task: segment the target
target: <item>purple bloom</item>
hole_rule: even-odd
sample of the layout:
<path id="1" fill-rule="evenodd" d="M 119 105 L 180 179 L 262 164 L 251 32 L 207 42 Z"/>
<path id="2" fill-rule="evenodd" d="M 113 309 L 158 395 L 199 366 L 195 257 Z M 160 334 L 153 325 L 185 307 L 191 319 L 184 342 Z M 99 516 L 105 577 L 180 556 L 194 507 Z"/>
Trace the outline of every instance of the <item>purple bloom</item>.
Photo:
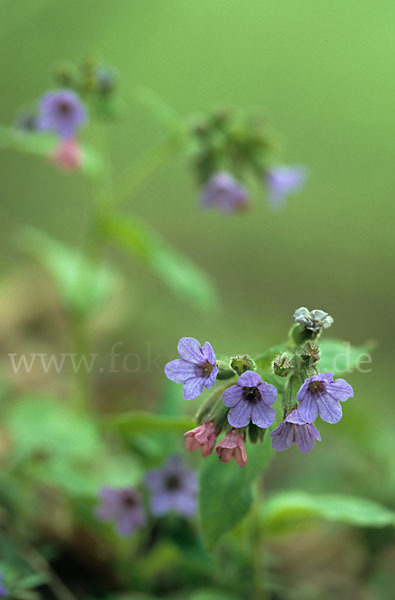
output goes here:
<path id="1" fill-rule="evenodd" d="M 259 427 L 264 428 L 268 427 L 273 423 L 275 412 L 271 405 L 275 402 L 277 394 L 276 388 L 272 385 L 262 381 L 261 376 L 255 372 L 251 371 L 245 371 L 239 378 L 237 384 L 230 387 L 225 391 L 222 397 L 225 406 L 230 407 L 228 415 L 228 423 L 234 427 L 239 428 L 248 425 L 250 421 Z"/>
<path id="2" fill-rule="evenodd" d="M 124 537 L 130 535 L 135 530 L 144 525 L 146 521 L 146 517 L 140 494 L 134 488 L 102 488 L 99 493 L 101 502 L 95 513 L 101 521 L 112 521 L 116 524 L 119 534 Z"/>
<path id="3" fill-rule="evenodd" d="M 288 449 L 294 442 L 302 453 L 306 453 L 310 452 L 314 446 L 315 440 L 321 441 L 321 437 L 317 428 L 311 423 L 306 422 L 301 416 L 297 409 L 294 409 L 286 418 L 284 422 L 279 425 L 276 429 L 272 431 L 270 435 L 272 438 L 272 445 L 275 450 L 282 451 Z"/>
<path id="4" fill-rule="evenodd" d="M 299 190 L 303 184 L 306 178 L 306 172 L 303 167 L 295 166 L 277 166 L 267 171 L 265 175 L 265 180 L 268 187 L 269 199 L 270 204 L 275 207 L 282 207 L 284 204 L 286 196 Z"/>
<path id="5" fill-rule="evenodd" d="M 0 597 L 4 597 L 8 596 L 8 591 L 6 587 L 5 587 L 3 583 L 3 579 L 4 577 L 2 573 L 0 573 Z"/>
<path id="6" fill-rule="evenodd" d="M 191 516 L 196 512 L 197 504 L 197 493 L 198 485 L 196 472 L 188 468 L 179 456 L 172 456 L 162 468 L 148 472 L 145 478 L 145 482 L 151 493 L 150 504 L 151 511 L 154 516 L 161 516 L 169 512 L 174 512 L 184 516 Z"/>
<path id="7" fill-rule="evenodd" d="M 38 121 L 39 129 L 51 131 L 56 133 L 61 137 L 65 139 L 69 139 L 73 138 L 76 132 L 87 119 L 86 111 L 77 95 L 72 90 L 61 90 L 54 92 L 50 92 L 44 95 L 41 100 Z"/>
<path id="8" fill-rule="evenodd" d="M 347 400 L 353 396 L 353 388 L 343 379 L 338 379 L 333 382 L 333 373 L 326 373 L 322 374 L 314 375 L 305 381 L 298 392 L 296 400 L 299 404 L 298 408 L 301 418 L 310 423 L 314 421 L 319 414 L 324 421 L 333 424 L 339 422 L 342 417 L 342 409 L 340 403 Z"/>
<path id="9" fill-rule="evenodd" d="M 247 208 L 249 204 L 248 194 L 246 189 L 230 174 L 226 172 L 220 172 L 213 175 L 206 184 L 202 192 L 201 199 L 201 203 L 204 207 L 209 208 L 214 207 L 219 209 L 224 212 L 235 212 Z"/>
<path id="10" fill-rule="evenodd" d="M 183 391 L 184 399 L 189 400 L 196 398 L 202 393 L 204 387 L 209 389 L 214 385 L 218 373 L 218 369 L 216 365 L 216 357 L 210 342 L 205 342 L 202 347 L 196 338 L 184 337 L 179 340 L 178 347 L 178 351 L 181 357 L 166 364 L 165 369 L 165 373 L 168 379 L 177 383 L 183 383 Z"/>

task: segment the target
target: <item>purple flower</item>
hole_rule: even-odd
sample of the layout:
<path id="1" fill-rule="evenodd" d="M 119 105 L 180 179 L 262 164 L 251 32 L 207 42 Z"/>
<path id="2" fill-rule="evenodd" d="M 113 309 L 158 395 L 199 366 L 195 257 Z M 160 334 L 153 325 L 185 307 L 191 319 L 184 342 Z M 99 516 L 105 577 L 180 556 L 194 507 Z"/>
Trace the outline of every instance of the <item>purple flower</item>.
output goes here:
<path id="1" fill-rule="evenodd" d="M 148 472 L 145 478 L 145 482 L 151 493 L 150 504 L 151 513 L 155 516 L 161 516 L 169 512 L 174 512 L 184 516 L 191 516 L 196 512 L 197 504 L 197 493 L 198 485 L 196 472 L 188 468 L 180 456 L 172 456 L 162 468 Z"/>
<path id="2" fill-rule="evenodd" d="M 134 488 L 112 488 L 108 487 L 100 490 L 99 494 L 101 502 L 96 510 L 96 514 L 99 519 L 105 521 L 112 521 L 116 524 L 119 534 L 125 537 L 131 534 L 135 530 L 144 525 L 146 521 L 146 517 L 140 494 Z"/>
<path id="3" fill-rule="evenodd" d="M 4 576 L 1 572 L 0 574 L 0 597 L 4 597 L 8 596 L 8 591 L 6 587 L 4 586 L 3 581 Z"/>
<path id="4" fill-rule="evenodd" d="M 165 369 L 165 373 L 168 379 L 177 383 L 183 383 L 183 391 L 184 399 L 189 400 L 196 398 L 202 393 L 204 387 L 209 389 L 214 385 L 218 373 L 218 369 L 216 365 L 216 358 L 212 347 L 209 342 L 205 342 L 202 347 L 196 338 L 184 337 L 179 340 L 178 347 L 178 351 L 181 357 L 166 364 Z"/>
<path id="5" fill-rule="evenodd" d="M 298 408 L 301 418 L 310 423 L 314 421 L 319 414 L 324 421 L 333 424 L 339 422 L 342 417 L 342 409 L 340 403 L 347 400 L 353 396 L 353 388 L 343 379 L 338 379 L 333 382 L 333 373 L 326 373 L 322 374 L 314 375 L 305 381 L 298 392 L 296 400 L 299 404 Z"/>
<path id="6" fill-rule="evenodd" d="M 302 453 L 306 453 L 310 452 L 314 446 L 315 440 L 321 441 L 321 437 L 317 428 L 311 423 L 306 422 L 301 416 L 297 409 L 294 409 L 278 427 L 269 434 L 272 438 L 272 445 L 275 450 L 282 451 L 288 449 L 294 442 Z"/>
<path id="7" fill-rule="evenodd" d="M 295 166 L 277 166 L 267 171 L 265 175 L 265 180 L 268 187 L 269 199 L 270 204 L 275 207 L 282 207 L 284 204 L 286 196 L 299 190 L 303 184 L 306 178 L 306 172 L 303 167 Z"/>
<path id="8" fill-rule="evenodd" d="M 76 132 L 87 119 L 86 111 L 77 95 L 72 90 L 62 90 L 54 92 L 50 92 L 41 97 L 38 121 L 39 129 L 51 131 L 57 133 L 61 137 L 65 139 L 69 139 L 73 138 Z"/>
<path id="9" fill-rule="evenodd" d="M 220 172 L 213 175 L 206 184 L 202 192 L 201 199 L 201 204 L 207 208 L 215 207 L 224 212 L 235 212 L 247 208 L 249 204 L 248 194 L 245 188 L 230 174 L 226 172 Z"/>
<path id="10" fill-rule="evenodd" d="M 251 371 L 245 371 L 239 378 L 237 384 L 232 386 L 225 391 L 222 397 L 223 401 L 226 406 L 231 408 L 228 414 L 228 423 L 234 427 L 239 428 L 248 425 L 250 421 L 259 427 L 264 428 L 268 427 L 273 423 L 275 412 L 271 405 L 275 402 L 277 394 L 276 388 L 272 385 L 262 381 L 261 376 L 255 372 Z"/>

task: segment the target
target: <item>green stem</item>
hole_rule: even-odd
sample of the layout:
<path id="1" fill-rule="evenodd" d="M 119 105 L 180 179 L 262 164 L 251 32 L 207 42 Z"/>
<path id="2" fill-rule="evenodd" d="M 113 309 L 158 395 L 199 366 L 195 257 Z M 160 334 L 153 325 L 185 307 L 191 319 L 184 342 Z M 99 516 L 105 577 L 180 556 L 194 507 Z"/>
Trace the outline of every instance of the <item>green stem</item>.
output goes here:
<path id="1" fill-rule="evenodd" d="M 129 197 L 133 196 L 143 183 L 164 164 L 176 153 L 180 146 L 180 141 L 178 137 L 172 136 L 164 140 L 144 156 L 137 165 L 133 165 L 124 172 L 115 188 L 114 197 L 114 207 L 118 207 Z"/>
<path id="2" fill-rule="evenodd" d="M 264 600 L 267 596 L 267 588 L 265 580 L 265 565 L 263 553 L 261 518 L 260 514 L 263 497 L 263 478 L 257 478 L 255 485 L 255 502 L 250 520 L 251 528 L 250 540 L 251 558 L 251 563 L 253 571 L 252 588 L 252 600 Z"/>

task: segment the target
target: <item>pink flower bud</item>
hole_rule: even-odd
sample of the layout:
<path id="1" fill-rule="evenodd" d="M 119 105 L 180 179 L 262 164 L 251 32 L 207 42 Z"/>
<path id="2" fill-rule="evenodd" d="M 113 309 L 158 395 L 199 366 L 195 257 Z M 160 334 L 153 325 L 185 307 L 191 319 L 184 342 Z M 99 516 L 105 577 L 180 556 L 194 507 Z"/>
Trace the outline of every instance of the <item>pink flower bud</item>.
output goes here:
<path id="1" fill-rule="evenodd" d="M 60 142 L 59 144 L 52 153 L 50 157 L 51 161 L 64 171 L 72 171 L 77 169 L 81 166 L 83 157 L 81 148 L 75 140 L 71 139 L 67 139 Z"/>
<path id="2" fill-rule="evenodd" d="M 240 467 L 244 467 L 247 462 L 247 456 L 245 450 L 244 437 L 233 428 L 216 447 L 216 452 L 222 462 L 230 462 L 232 457 Z"/>
<path id="3" fill-rule="evenodd" d="M 184 435 L 186 448 L 190 451 L 200 448 L 203 457 L 209 456 L 212 452 L 215 446 L 217 436 L 213 420 L 202 424 L 194 429 L 186 432 Z"/>

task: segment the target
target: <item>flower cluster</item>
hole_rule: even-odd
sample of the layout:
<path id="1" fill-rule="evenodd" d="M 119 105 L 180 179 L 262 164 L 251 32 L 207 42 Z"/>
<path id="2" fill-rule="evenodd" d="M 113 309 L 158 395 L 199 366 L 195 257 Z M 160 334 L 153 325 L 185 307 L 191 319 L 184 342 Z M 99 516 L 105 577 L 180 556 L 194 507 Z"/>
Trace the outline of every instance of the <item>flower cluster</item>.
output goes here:
<path id="1" fill-rule="evenodd" d="M 191 400 L 201 395 L 203 388 L 211 389 L 218 380 L 228 380 L 228 384 L 214 391 L 200 409 L 197 415 L 198 427 L 184 433 L 186 448 L 190 450 L 200 449 L 203 457 L 209 456 L 214 450 L 222 462 L 229 462 L 233 457 L 240 466 L 244 466 L 247 461 L 245 442 L 247 435 L 252 443 L 263 440 L 266 431 L 273 425 L 275 418 L 274 404 L 278 395 L 282 396 L 283 421 L 270 433 L 274 450 L 283 451 L 294 443 L 304 453 L 310 452 L 316 440 L 321 441 L 320 433 L 313 423 L 319 415 L 323 421 L 332 424 L 339 422 L 342 417 L 341 403 L 353 397 L 353 388 L 343 379 L 334 379 L 333 373 L 319 373 L 317 367 L 320 357 L 319 347 L 312 339 L 317 340 L 323 330 L 333 324 L 333 318 L 322 310 L 310 311 L 303 306 L 294 313 L 295 324 L 291 330 L 289 345 L 273 361 L 269 370 L 265 367 L 260 371 L 260 361 L 246 356 L 217 360 L 212 346 L 207 342 L 201 346 L 197 339 L 189 337 L 181 338 L 178 345 L 180 358 L 165 365 L 165 373 L 170 380 L 183 384 L 184 399 Z M 225 432 L 225 437 L 217 443 L 220 432 Z"/>
<path id="2" fill-rule="evenodd" d="M 198 180 L 202 187 L 200 202 L 204 208 L 215 208 L 223 212 L 235 212 L 247 209 L 250 205 L 249 193 L 243 182 L 251 174 L 259 179 L 259 184 L 266 188 L 269 204 L 275 208 L 283 207 L 287 195 L 299 191 L 307 177 L 304 167 L 296 166 L 270 165 L 269 154 L 272 149 L 272 143 L 264 121 L 256 115 L 243 111 L 217 110 L 194 123 L 192 130 L 196 150 L 194 164 Z"/>
<path id="3" fill-rule="evenodd" d="M 196 472 L 188 468 L 179 456 L 171 456 L 163 467 L 154 470 L 147 473 L 144 482 L 150 493 L 149 504 L 151 514 L 156 518 L 172 512 L 188 518 L 196 512 L 197 504 L 197 477 Z M 136 530 L 145 525 L 147 521 L 147 514 L 141 493 L 135 488 L 121 488 L 105 487 L 99 491 L 100 503 L 96 510 L 96 515 L 100 520 L 113 522 L 119 534 L 123 537 L 129 536 Z"/>

